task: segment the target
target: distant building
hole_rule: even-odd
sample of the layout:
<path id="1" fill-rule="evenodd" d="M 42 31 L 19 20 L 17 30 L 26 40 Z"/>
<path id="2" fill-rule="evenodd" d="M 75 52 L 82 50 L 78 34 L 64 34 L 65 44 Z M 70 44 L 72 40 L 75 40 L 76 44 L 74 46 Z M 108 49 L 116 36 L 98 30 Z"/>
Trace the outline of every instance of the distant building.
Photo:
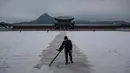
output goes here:
<path id="1" fill-rule="evenodd" d="M 13 26 L 13 25 L 8 23 L 2 22 L 0 22 L 0 27 L 7 28 L 12 28 Z"/>
<path id="2" fill-rule="evenodd" d="M 73 17 L 67 16 L 58 16 L 60 17 L 55 17 L 56 22 L 55 23 L 55 29 L 60 29 L 65 30 L 70 29 L 74 29 L 74 26 L 75 22 L 73 20 L 75 19 Z"/>

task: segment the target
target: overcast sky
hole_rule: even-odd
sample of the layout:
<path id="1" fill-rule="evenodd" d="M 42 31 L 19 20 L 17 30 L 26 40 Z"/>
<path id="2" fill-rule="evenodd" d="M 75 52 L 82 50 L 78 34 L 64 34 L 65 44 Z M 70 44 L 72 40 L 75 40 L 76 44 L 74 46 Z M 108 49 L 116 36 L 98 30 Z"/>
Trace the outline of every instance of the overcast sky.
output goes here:
<path id="1" fill-rule="evenodd" d="M 129 21 L 130 23 L 130 0 L 0 0 L 0 21 L 17 22 L 24 21 L 28 21 L 33 20 L 37 18 L 41 15 L 45 13 L 47 13 L 52 16 L 58 16 L 63 15 L 72 16 L 76 18 L 76 19 L 93 20 L 122 20 Z"/>

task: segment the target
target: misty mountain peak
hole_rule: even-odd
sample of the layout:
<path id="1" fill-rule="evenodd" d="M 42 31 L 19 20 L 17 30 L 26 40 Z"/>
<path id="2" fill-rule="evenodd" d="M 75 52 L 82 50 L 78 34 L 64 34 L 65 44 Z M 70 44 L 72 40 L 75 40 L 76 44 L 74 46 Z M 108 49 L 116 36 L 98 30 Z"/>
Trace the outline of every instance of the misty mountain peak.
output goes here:
<path id="1" fill-rule="evenodd" d="M 50 18 L 52 18 L 49 14 L 45 13 L 46 14 L 41 15 L 38 19 Z"/>

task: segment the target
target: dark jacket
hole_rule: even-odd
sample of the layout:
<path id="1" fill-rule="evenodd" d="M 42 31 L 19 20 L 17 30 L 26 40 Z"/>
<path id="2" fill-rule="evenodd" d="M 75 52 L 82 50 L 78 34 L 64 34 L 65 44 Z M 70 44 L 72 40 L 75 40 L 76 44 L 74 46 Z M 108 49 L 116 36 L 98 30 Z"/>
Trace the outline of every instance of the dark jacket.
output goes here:
<path id="1" fill-rule="evenodd" d="M 72 50 L 72 44 L 71 40 L 64 40 L 62 43 L 62 44 L 59 49 L 59 50 L 63 50 L 61 49 L 65 48 L 65 51 L 69 51 Z"/>

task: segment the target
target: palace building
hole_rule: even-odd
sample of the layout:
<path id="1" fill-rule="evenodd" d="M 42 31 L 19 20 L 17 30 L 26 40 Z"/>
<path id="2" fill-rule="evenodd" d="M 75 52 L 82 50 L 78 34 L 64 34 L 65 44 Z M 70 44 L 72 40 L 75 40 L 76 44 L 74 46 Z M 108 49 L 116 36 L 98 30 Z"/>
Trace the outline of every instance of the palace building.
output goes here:
<path id="1" fill-rule="evenodd" d="M 73 17 L 67 16 L 58 16 L 60 17 L 55 17 L 56 22 L 55 23 L 55 29 L 59 29 L 64 30 L 74 29 L 74 26 L 75 22 L 73 20 L 75 19 Z"/>

